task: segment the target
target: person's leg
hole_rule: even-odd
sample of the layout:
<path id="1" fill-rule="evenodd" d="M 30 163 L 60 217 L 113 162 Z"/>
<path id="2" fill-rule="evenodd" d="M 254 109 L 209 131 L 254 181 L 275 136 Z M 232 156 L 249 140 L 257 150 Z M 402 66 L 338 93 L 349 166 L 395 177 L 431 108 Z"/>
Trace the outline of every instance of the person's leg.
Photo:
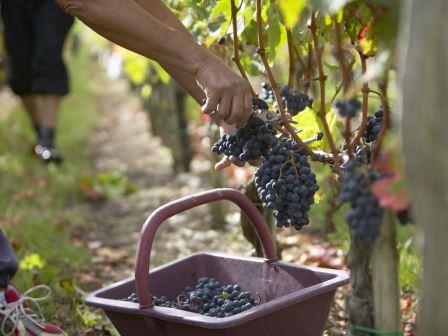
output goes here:
<path id="1" fill-rule="evenodd" d="M 31 12 L 29 7 L 23 1 L 9 0 L 3 0 L 1 8 L 1 12 L 4 25 L 4 36 L 6 49 L 8 57 L 7 61 L 8 67 L 8 83 L 15 94 L 19 95 L 26 111 L 29 116 L 37 135 L 39 130 L 39 117 L 38 112 L 37 97 L 31 93 L 32 79 L 32 66 L 31 68 L 33 49 L 33 41 Z"/>
<path id="2" fill-rule="evenodd" d="M 39 109 L 40 137 L 36 152 L 45 162 L 61 162 L 62 159 L 59 153 L 55 148 L 55 131 L 59 114 L 61 98 L 68 93 L 69 89 L 68 78 L 68 73 L 62 56 L 65 39 L 73 23 L 73 17 L 68 15 L 52 0 L 37 0 L 34 4 L 32 13 L 33 13 L 34 52 L 32 66 L 33 73 L 32 92 L 41 96 L 41 102 Z"/>
<path id="3" fill-rule="evenodd" d="M 41 123 L 39 119 L 39 112 L 38 105 L 37 96 L 33 94 L 25 94 L 20 96 L 22 104 L 24 107 L 32 123 L 37 135 L 39 136 L 39 130 Z"/>

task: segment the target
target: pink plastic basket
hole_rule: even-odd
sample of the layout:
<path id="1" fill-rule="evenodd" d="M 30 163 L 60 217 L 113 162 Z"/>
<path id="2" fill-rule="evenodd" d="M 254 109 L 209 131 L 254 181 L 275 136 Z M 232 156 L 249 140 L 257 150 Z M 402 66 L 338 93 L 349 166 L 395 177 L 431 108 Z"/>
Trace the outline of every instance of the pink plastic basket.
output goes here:
<path id="1" fill-rule="evenodd" d="M 349 282 L 348 272 L 303 266 L 276 261 L 275 249 L 267 226 L 259 212 L 246 196 L 233 189 L 216 189 L 187 197 L 162 206 L 150 216 L 143 227 L 137 250 L 135 273 L 135 278 L 128 279 L 94 292 L 86 298 L 87 304 L 103 309 L 122 336 L 188 336 L 192 335 L 225 336 L 271 336 L 275 335 L 290 336 L 317 336 L 322 334 L 336 288 Z M 251 221 L 263 247 L 265 259 L 236 257 L 215 253 L 198 253 L 164 265 L 149 271 L 151 246 L 157 230 L 163 221 L 174 215 L 197 206 L 219 200 L 229 200 L 238 205 L 247 215 Z M 212 277 L 223 283 L 236 283 L 255 296 L 257 292 L 266 302 L 240 314 L 224 318 L 209 317 L 177 309 L 153 306 L 151 292 L 158 296 L 165 296 L 173 300 L 175 295 L 186 287 L 194 284 L 196 279 L 203 276 Z M 139 304 L 119 300 L 135 291 L 139 294 Z"/>

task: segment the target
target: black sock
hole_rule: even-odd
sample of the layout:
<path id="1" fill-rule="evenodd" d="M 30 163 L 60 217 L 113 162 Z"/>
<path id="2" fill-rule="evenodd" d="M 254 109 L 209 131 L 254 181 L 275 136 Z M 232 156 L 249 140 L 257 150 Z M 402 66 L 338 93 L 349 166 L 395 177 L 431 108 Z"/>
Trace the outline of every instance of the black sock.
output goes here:
<path id="1" fill-rule="evenodd" d="M 40 127 L 39 130 L 39 135 L 40 133 L 39 140 L 39 145 L 50 148 L 54 148 L 55 130 L 53 127 Z"/>

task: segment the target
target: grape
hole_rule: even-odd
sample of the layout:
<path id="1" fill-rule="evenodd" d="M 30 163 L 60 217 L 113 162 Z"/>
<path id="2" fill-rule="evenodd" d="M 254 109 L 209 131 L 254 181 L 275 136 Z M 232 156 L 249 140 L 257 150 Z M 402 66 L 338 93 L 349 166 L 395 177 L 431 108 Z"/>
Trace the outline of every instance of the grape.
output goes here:
<path id="1" fill-rule="evenodd" d="M 252 116 L 246 124 L 238 129 L 235 135 L 227 134 L 223 134 L 220 140 L 213 145 L 212 150 L 214 153 L 237 157 L 242 162 L 259 159 L 263 156 L 267 155 L 271 147 L 275 145 L 277 141 L 275 136 L 276 132 L 272 126 L 268 126 L 259 118 Z"/>
<path id="2" fill-rule="evenodd" d="M 197 280 L 194 291 L 191 287 L 187 287 L 177 295 L 176 300 L 172 301 L 165 297 L 152 296 L 154 304 L 157 306 L 180 309 L 186 311 L 202 314 L 207 316 L 221 318 L 235 315 L 248 310 L 262 302 L 256 301 L 249 292 L 242 291 L 240 286 L 235 284 L 223 285 L 218 281 L 212 278 L 202 277 Z M 127 298 L 121 300 L 138 303 L 138 295 L 132 292 Z"/>
<path id="3" fill-rule="evenodd" d="M 275 102 L 275 95 L 274 93 L 271 85 L 263 81 L 261 85 L 262 89 L 259 96 L 260 96 L 260 98 L 269 103 L 272 104 Z"/>
<path id="4" fill-rule="evenodd" d="M 335 104 L 335 106 L 340 116 L 345 118 L 346 117 L 352 118 L 356 117 L 362 106 L 361 102 L 356 98 L 351 98 L 350 100 L 346 101 L 337 100 Z"/>
<path id="5" fill-rule="evenodd" d="M 315 174 L 311 172 L 307 156 L 300 152 L 298 144 L 291 139 L 288 139 L 283 142 L 273 147 L 270 153 L 266 158 L 265 162 L 258 168 L 255 174 L 255 183 L 257 190 L 265 208 L 272 209 L 276 222 L 277 227 L 287 227 L 292 226 L 298 230 L 309 223 L 308 212 L 311 206 L 314 202 L 314 194 L 319 188 L 317 184 Z"/>
<path id="6" fill-rule="evenodd" d="M 379 205 L 377 200 L 370 190 L 371 182 L 377 177 L 367 170 L 367 166 L 362 163 L 362 159 L 358 158 L 353 158 L 344 165 L 341 187 L 341 191 L 339 197 L 340 201 L 346 203 L 350 203 L 351 207 L 350 211 L 346 216 L 346 220 L 353 234 L 366 242 L 371 244 L 377 239 L 383 214 L 383 210 Z"/>
<path id="7" fill-rule="evenodd" d="M 376 141 L 381 131 L 382 127 L 383 118 L 384 112 L 382 108 L 381 108 L 373 115 L 375 116 L 368 116 L 366 128 L 363 137 L 366 143 L 370 143 Z"/>
<path id="8" fill-rule="evenodd" d="M 294 93 L 288 86 L 284 86 L 281 90 L 280 94 L 283 99 L 283 103 L 286 107 L 289 113 L 293 116 L 297 115 L 298 113 L 302 111 L 307 107 L 312 107 L 313 99 L 309 98 L 308 94 L 298 92 Z"/>

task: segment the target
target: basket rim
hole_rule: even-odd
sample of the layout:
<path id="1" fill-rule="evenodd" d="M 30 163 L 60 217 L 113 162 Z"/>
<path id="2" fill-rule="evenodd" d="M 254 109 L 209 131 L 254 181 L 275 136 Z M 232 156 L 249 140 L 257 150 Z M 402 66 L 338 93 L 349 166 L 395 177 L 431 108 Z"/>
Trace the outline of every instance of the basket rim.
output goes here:
<path id="1" fill-rule="evenodd" d="M 275 311 L 329 292 L 349 283 L 349 273 L 346 271 L 300 265 L 288 262 L 280 261 L 275 261 L 269 263 L 276 266 L 284 266 L 313 271 L 322 274 L 335 275 L 332 278 L 308 287 L 298 290 L 264 303 L 249 310 L 230 317 L 222 318 L 216 318 L 172 308 L 161 307 L 155 306 L 150 308 L 140 309 L 138 303 L 135 303 L 101 297 L 102 294 L 134 281 L 136 277 L 131 277 L 97 290 L 88 295 L 85 299 L 86 304 L 107 311 L 119 312 L 129 314 L 147 316 L 173 322 L 211 329 L 221 329 L 233 327 L 263 316 Z M 209 256 L 240 260 L 259 263 L 266 262 L 266 259 L 254 257 L 247 257 L 237 256 L 216 252 L 198 252 L 175 260 L 150 270 L 150 274 L 171 266 L 182 261 L 199 256 Z"/>

